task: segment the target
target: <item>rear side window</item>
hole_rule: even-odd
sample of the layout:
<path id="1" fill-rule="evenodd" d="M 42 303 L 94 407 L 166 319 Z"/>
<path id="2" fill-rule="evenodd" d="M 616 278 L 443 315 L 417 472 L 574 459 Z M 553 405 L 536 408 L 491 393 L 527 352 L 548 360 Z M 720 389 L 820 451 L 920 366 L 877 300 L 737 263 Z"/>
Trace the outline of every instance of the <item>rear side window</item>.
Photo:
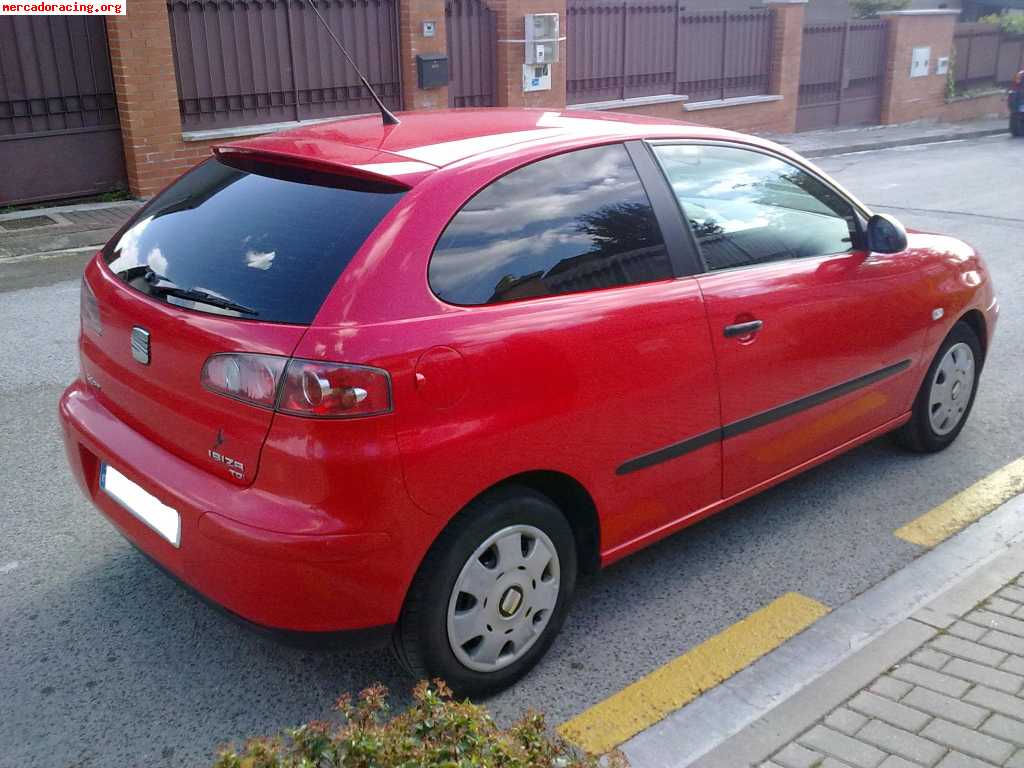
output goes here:
<path id="1" fill-rule="evenodd" d="M 329 291 L 367 237 L 403 194 L 399 189 L 281 166 L 249 165 L 243 171 L 213 158 L 191 171 L 157 197 L 104 253 L 110 268 L 129 285 L 156 298 L 188 309 L 263 321 L 310 324 Z"/>
<path id="2" fill-rule="evenodd" d="M 629 156 L 622 144 L 576 151 L 545 159 L 507 174 L 478 193 L 454 217 L 439 240 L 429 266 L 429 284 L 439 298 L 457 305 L 479 305 L 660 280 L 673 277 L 671 265 L 653 210 Z"/>

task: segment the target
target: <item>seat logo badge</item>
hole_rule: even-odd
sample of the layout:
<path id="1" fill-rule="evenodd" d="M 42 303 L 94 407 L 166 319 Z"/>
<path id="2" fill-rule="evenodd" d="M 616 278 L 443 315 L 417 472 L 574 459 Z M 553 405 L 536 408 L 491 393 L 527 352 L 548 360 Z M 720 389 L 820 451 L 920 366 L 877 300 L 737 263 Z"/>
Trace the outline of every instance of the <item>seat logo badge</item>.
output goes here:
<path id="1" fill-rule="evenodd" d="M 132 356 L 136 361 L 144 365 L 150 364 L 150 333 L 146 330 L 138 326 L 134 326 L 131 331 L 130 343 Z"/>

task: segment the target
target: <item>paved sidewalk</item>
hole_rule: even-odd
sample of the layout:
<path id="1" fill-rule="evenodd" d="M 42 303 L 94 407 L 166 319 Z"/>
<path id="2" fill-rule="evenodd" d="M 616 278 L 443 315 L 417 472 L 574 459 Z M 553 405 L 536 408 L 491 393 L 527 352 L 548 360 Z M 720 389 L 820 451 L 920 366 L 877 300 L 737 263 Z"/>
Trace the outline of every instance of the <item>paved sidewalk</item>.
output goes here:
<path id="1" fill-rule="evenodd" d="M 135 200 L 109 203 L 92 203 L 23 210 L 0 215 L 0 262 L 6 259 L 32 258 L 96 248 L 106 242 L 142 204 Z"/>
<path id="2" fill-rule="evenodd" d="M 911 768 L 919 766 L 946 768 L 1024 768 L 1024 576 L 1018 576 L 970 610 L 951 614 L 943 609 L 942 601 L 911 619 L 925 629 L 928 639 L 914 651 L 772 755 L 762 768 Z"/>
<path id="3" fill-rule="evenodd" d="M 1003 117 L 993 117 L 954 123 L 943 123 L 932 121 L 919 121 L 898 125 L 822 130 L 791 134 L 759 134 L 767 138 L 811 158 L 935 142 L 962 140 L 1007 133 L 1008 129 L 1007 119 Z"/>

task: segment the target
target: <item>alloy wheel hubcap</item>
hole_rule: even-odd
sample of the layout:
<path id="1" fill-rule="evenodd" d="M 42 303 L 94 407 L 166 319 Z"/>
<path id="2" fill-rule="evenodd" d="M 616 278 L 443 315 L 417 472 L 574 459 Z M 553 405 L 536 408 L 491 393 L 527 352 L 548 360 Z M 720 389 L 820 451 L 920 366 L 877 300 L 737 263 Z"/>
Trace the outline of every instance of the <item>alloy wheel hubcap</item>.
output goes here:
<path id="1" fill-rule="evenodd" d="M 939 436 L 950 434 L 962 420 L 969 404 L 974 384 L 975 363 L 973 352 L 970 346 L 962 342 L 954 345 L 947 350 L 934 374 L 929 395 L 929 419 L 932 430 Z"/>
<path id="2" fill-rule="evenodd" d="M 461 664 L 475 671 L 492 672 L 507 666 L 522 657 L 543 633 L 549 622 L 558 599 L 560 582 L 559 561 L 555 546 L 544 532 L 534 526 L 518 525 L 505 528 L 489 536 L 473 553 L 462 568 L 453 588 L 447 611 L 447 631 L 450 647 Z"/>

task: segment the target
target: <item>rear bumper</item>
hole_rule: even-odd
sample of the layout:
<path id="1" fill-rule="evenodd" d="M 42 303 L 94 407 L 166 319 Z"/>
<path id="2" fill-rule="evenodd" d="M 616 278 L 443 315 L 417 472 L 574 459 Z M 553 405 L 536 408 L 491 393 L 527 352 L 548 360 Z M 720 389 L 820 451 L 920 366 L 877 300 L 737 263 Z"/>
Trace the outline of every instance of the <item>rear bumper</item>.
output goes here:
<path id="1" fill-rule="evenodd" d="M 253 487 L 243 488 L 211 475 L 161 448 L 114 417 L 83 382 L 77 380 L 62 394 L 59 410 L 67 455 L 73 473 L 89 499 L 127 539 L 161 567 L 206 598 L 251 623 L 272 629 L 308 632 L 367 630 L 396 622 L 409 575 L 393 573 L 395 564 L 387 553 L 393 541 L 387 532 L 361 531 L 325 534 L 271 530 L 246 524 L 218 512 L 248 508 L 281 510 L 280 520 L 299 521 L 313 517 L 300 503 Z M 181 515 L 180 547 L 175 547 L 99 489 L 99 467 L 102 462 L 111 465 Z"/>

